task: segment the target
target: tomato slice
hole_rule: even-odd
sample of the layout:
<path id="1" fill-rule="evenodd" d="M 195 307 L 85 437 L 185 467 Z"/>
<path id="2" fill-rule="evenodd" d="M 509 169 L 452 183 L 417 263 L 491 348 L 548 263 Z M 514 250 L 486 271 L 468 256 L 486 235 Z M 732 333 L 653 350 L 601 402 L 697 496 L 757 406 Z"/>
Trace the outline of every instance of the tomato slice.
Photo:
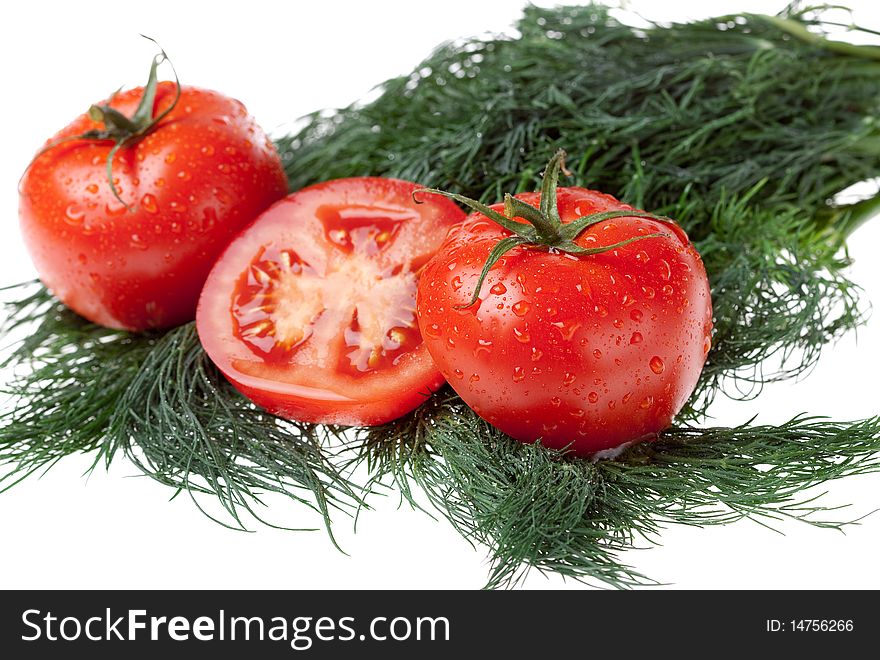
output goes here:
<path id="1" fill-rule="evenodd" d="M 420 269 L 436 252 L 450 228 L 466 216 L 455 204 L 439 196 L 426 196 L 419 205 L 411 198 L 418 185 L 400 180 L 377 178 L 351 178 L 320 183 L 290 195 L 265 211 L 230 244 L 212 269 L 201 295 L 197 313 L 197 330 L 208 355 L 238 390 L 259 405 L 280 416 L 301 421 L 351 425 L 378 425 L 396 418 L 416 407 L 444 382 L 420 336 L 415 309 L 416 287 Z"/>

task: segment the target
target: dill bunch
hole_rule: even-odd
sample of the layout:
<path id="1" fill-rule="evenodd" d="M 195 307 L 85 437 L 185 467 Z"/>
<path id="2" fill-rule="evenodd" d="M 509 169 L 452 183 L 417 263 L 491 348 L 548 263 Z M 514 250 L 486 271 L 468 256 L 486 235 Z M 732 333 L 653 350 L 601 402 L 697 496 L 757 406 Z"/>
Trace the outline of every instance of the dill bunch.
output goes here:
<path id="1" fill-rule="evenodd" d="M 94 453 L 96 466 L 124 455 L 141 471 L 181 493 L 214 495 L 227 515 L 221 523 L 244 528 L 242 513 L 261 518 L 261 493 L 281 493 L 317 511 L 329 532 L 332 513 L 367 507 L 373 490 L 395 486 L 414 507 L 425 499 L 467 539 L 491 548 L 490 588 L 514 585 L 531 569 L 622 587 L 651 582 L 616 557 L 640 538 L 653 542 L 664 523 L 721 524 L 739 519 L 792 517 L 834 527 L 804 491 L 818 483 L 879 468 L 880 418 L 851 423 L 800 417 L 780 426 L 698 427 L 716 393 L 753 397 L 767 381 L 797 376 L 813 365 L 823 347 L 864 320 L 857 286 L 847 278 L 844 239 L 876 210 L 877 199 L 836 207 L 832 198 L 856 182 L 880 175 L 877 104 L 880 76 L 877 49 L 827 41 L 814 35 L 824 27 L 822 15 L 790 9 L 780 17 L 732 16 L 696 23 L 635 29 L 614 20 L 602 6 L 527 8 L 514 36 L 443 44 L 411 74 L 386 82 L 375 102 L 308 116 L 300 132 L 277 140 L 293 189 L 328 178 L 365 175 L 401 177 L 490 201 L 535 187 L 548 154 L 562 146 L 570 153 L 571 184 L 607 191 L 634 205 L 678 218 L 699 247 L 710 279 L 716 320 L 713 346 L 696 392 L 677 421 L 657 442 L 630 449 L 615 460 L 593 463 L 534 445 L 519 444 L 484 423 L 447 388 L 401 420 L 343 437 L 339 429 L 282 421 L 256 408 L 231 388 L 209 361 L 191 324 L 163 333 L 133 335 L 88 324 L 33 284 L 13 290 L 1 334 L 14 342 L 4 365 L 14 376 L 4 388 L 11 400 L 0 416 L 0 490 L 74 452 Z M 361 463 L 370 467 L 370 480 L 360 488 L 348 476 Z"/>

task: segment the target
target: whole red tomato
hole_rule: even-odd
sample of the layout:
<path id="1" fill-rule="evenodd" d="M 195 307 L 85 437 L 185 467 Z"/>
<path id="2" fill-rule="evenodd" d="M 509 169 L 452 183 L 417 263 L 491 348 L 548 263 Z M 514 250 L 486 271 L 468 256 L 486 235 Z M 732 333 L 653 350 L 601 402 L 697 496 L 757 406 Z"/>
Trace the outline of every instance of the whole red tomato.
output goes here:
<path id="1" fill-rule="evenodd" d="M 502 239 L 517 243 L 516 235 L 477 212 L 451 231 L 437 255 L 427 265 L 419 281 L 417 308 L 421 332 L 437 366 L 463 400 L 487 421 L 516 439 L 587 454 L 648 438 L 667 427 L 693 391 L 710 346 L 712 310 L 707 277 L 701 259 L 679 226 L 643 215 L 606 194 L 575 187 L 556 190 L 559 216 L 563 229 L 577 218 L 603 213 L 570 243 L 560 239 L 558 249 L 527 242 L 497 249 L 493 259 L 503 252 L 479 286 L 481 270 Z M 507 200 L 508 215 L 529 212 L 522 202 L 541 208 L 542 193 L 526 193 Z M 502 203 L 489 208 L 497 214 L 506 208 Z M 478 299 L 469 304 L 478 286 Z M 517 228 L 526 220 L 516 217 Z"/>
<path id="2" fill-rule="evenodd" d="M 466 216 L 455 204 L 439 196 L 415 205 L 412 194 L 419 186 L 402 180 L 365 177 L 327 181 L 298 191 L 273 205 L 231 242 L 210 273 L 200 299 L 197 316 L 197 331 L 208 355 L 236 388 L 256 403 L 278 415 L 302 421 L 351 425 L 377 425 L 395 419 L 424 402 L 444 381 L 420 337 L 415 311 L 416 286 L 421 268 L 435 253 L 450 227 Z"/>
<path id="3" fill-rule="evenodd" d="M 286 179 L 276 150 L 240 102 L 215 92 L 189 87 L 178 88 L 174 83 L 163 82 L 149 91 L 156 94 L 148 118 L 159 117 L 177 100 L 173 108 L 150 130 L 123 145 L 112 159 L 113 186 L 108 178 L 107 163 L 115 139 L 70 139 L 74 136 L 101 134 L 108 126 L 84 114 L 54 136 L 28 168 L 20 184 L 20 222 L 25 242 L 43 283 L 61 300 L 85 318 L 105 326 L 133 330 L 172 326 L 193 320 L 199 292 L 216 257 L 236 233 L 266 207 L 287 193 Z M 132 118 L 145 94 L 142 87 L 114 96 L 106 106 Z"/>

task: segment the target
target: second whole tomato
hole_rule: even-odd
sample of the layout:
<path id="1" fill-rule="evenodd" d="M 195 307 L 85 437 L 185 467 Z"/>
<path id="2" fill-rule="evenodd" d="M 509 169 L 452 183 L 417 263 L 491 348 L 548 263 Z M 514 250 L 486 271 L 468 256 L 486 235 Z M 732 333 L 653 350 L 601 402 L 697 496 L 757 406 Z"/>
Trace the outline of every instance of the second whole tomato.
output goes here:
<path id="1" fill-rule="evenodd" d="M 177 325 L 193 319 L 200 290 L 216 257 L 241 228 L 287 192 L 287 181 L 276 149 L 240 102 L 215 92 L 156 80 L 156 67 L 164 56 L 155 58 L 148 85 L 114 95 L 105 105 L 97 105 L 54 136 L 29 166 L 20 184 L 20 223 L 25 243 L 43 283 L 75 312 L 100 325 L 136 331 Z M 110 160 L 112 179 L 107 174 Z"/>
<path id="2" fill-rule="evenodd" d="M 587 215 L 596 218 L 569 243 L 558 242 L 569 251 L 525 242 L 496 248 L 501 240 L 516 242 L 515 234 L 478 211 L 452 230 L 435 258 L 428 263 L 419 281 L 417 306 L 421 333 L 436 364 L 462 399 L 486 421 L 518 440 L 589 454 L 652 437 L 668 426 L 694 389 L 711 343 L 712 310 L 708 280 L 702 261 L 682 229 L 670 221 L 636 211 L 608 195 L 577 187 L 556 189 L 553 176 L 553 191 L 562 228 Z M 535 192 L 508 199 L 507 214 L 518 226 L 530 226 L 510 210 L 529 212 L 523 202 L 539 210 L 543 193 Z M 481 279 L 481 271 L 494 251 L 503 253 Z M 497 215 L 506 209 L 503 203 L 488 208 Z"/>

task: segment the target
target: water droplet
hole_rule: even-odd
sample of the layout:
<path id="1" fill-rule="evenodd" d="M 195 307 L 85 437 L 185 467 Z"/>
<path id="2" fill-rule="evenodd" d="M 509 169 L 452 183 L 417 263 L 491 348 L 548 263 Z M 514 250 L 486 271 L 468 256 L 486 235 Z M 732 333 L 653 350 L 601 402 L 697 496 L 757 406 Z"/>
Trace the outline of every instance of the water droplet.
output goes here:
<path id="1" fill-rule="evenodd" d="M 667 296 L 671 296 L 674 292 L 674 289 L 671 285 L 667 284 L 662 287 L 662 293 Z"/>
<path id="2" fill-rule="evenodd" d="M 516 339 L 522 343 L 528 343 L 530 340 L 530 334 L 528 324 L 524 324 L 522 328 L 514 326 L 513 332 Z"/>
<path id="3" fill-rule="evenodd" d="M 571 341 L 575 333 L 582 325 L 574 319 L 569 318 L 559 321 L 555 321 L 550 324 L 555 327 L 561 332 L 562 338 L 566 341 Z"/>
<path id="4" fill-rule="evenodd" d="M 149 213 L 154 214 L 158 212 L 158 205 L 156 199 L 153 195 L 149 194 L 145 194 L 141 200 L 141 204 L 145 211 Z"/>
<path id="5" fill-rule="evenodd" d="M 663 280 L 667 281 L 671 279 L 672 272 L 670 264 L 664 259 L 659 259 L 660 267 L 660 276 Z"/>
<path id="6" fill-rule="evenodd" d="M 173 222 L 170 224 L 170 228 L 173 233 L 181 233 L 183 228 L 182 227 L 181 223 L 177 222 Z"/>
<path id="7" fill-rule="evenodd" d="M 454 270 L 457 266 L 457 262 L 455 261 L 451 261 L 447 266 L 448 270 L 450 271 Z"/>
<path id="8" fill-rule="evenodd" d="M 600 349 L 595 349 L 593 352 L 594 357 L 597 359 L 601 359 L 602 355 L 602 353 Z"/>
<path id="9" fill-rule="evenodd" d="M 425 334 L 430 338 L 439 338 L 442 334 L 441 328 L 438 323 L 433 323 L 425 328 Z"/>
<path id="10" fill-rule="evenodd" d="M 650 367 L 653 372 L 658 375 L 663 373 L 665 368 L 665 364 L 661 357 L 655 355 L 650 359 L 649 364 Z"/>
<path id="11" fill-rule="evenodd" d="M 80 253 L 78 256 L 78 260 L 82 265 L 86 265 L 88 260 L 87 257 L 84 253 Z"/>
<path id="12" fill-rule="evenodd" d="M 463 371 L 459 369 L 455 369 L 453 373 L 458 379 L 462 379 L 464 375 Z"/>
<path id="13" fill-rule="evenodd" d="M 623 327 L 623 321 L 620 319 L 616 319 L 612 322 L 614 327 L 619 329 Z"/>
<path id="14" fill-rule="evenodd" d="M 643 250 L 638 252 L 635 256 L 636 260 L 643 264 L 647 263 L 650 259 L 647 253 Z"/>
<path id="15" fill-rule="evenodd" d="M 550 400 L 551 404 L 555 407 L 559 407 L 561 404 L 561 399 L 556 396 L 552 396 Z"/>
<path id="16" fill-rule="evenodd" d="M 643 312 L 637 309 L 633 309 L 630 313 L 630 317 L 633 321 L 638 322 L 642 321 L 643 316 Z"/>
<path id="17" fill-rule="evenodd" d="M 637 344 L 642 342 L 643 340 L 643 336 L 638 332 L 634 332 L 631 337 L 630 340 L 630 344 Z"/>
<path id="18" fill-rule="evenodd" d="M 532 347 L 531 352 L 531 360 L 534 362 L 540 360 L 543 355 L 543 351 L 535 347 Z"/>
<path id="19" fill-rule="evenodd" d="M 499 282 L 491 287 L 490 292 L 495 295 L 501 295 L 506 293 L 507 289 L 504 284 Z"/>
<path id="20" fill-rule="evenodd" d="M 576 375 L 570 372 L 566 372 L 563 377 L 562 382 L 564 386 L 569 386 L 576 381 Z"/>
<path id="21" fill-rule="evenodd" d="M 606 306 L 602 305 L 595 305 L 594 308 L 594 312 L 600 317 L 604 317 L 608 315 L 608 310 Z"/>
<path id="22" fill-rule="evenodd" d="M 174 163 L 176 159 L 176 155 L 173 153 L 169 153 L 164 157 L 165 163 L 170 164 Z"/>
<path id="23" fill-rule="evenodd" d="M 181 170 L 177 172 L 177 177 L 182 180 L 184 181 L 188 181 L 192 178 L 190 173 L 186 170 Z"/>
<path id="24" fill-rule="evenodd" d="M 476 357 L 481 353 L 491 353 L 492 341 L 483 339 L 479 339 L 477 347 L 476 347 L 473 352 Z"/>
<path id="25" fill-rule="evenodd" d="M 592 391 L 588 394 L 588 401 L 592 404 L 594 404 L 598 402 L 599 398 L 598 392 Z"/>
<path id="26" fill-rule="evenodd" d="M 457 291 L 461 288 L 463 284 L 460 277 L 458 276 L 454 276 L 456 277 L 453 277 L 450 283 L 453 290 Z"/>
<path id="27" fill-rule="evenodd" d="M 130 246 L 135 249 L 142 250 L 147 250 L 148 247 L 141 237 L 137 233 L 130 235 Z"/>
<path id="28" fill-rule="evenodd" d="M 448 337 L 446 342 L 447 344 L 447 348 L 450 349 L 455 347 L 455 342 L 453 338 L 452 337 Z"/>
<path id="29" fill-rule="evenodd" d="M 613 400 L 609 400 L 608 404 L 608 408 L 610 409 L 614 409 L 616 405 L 616 402 Z"/>
<path id="30" fill-rule="evenodd" d="M 92 183 L 86 186 L 87 193 L 88 192 L 92 194 L 96 194 L 98 192 L 99 188 L 97 184 Z"/>
<path id="31" fill-rule="evenodd" d="M 71 203 L 65 208 L 65 222 L 70 225 L 77 226 L 82 224 L 85 215 L 85 211 L 79 204 Z"/>
<path id="32" fill-rule="evenodd" d="M 525 301 L 519 301 L 512 305 L 511 309 L 517 316 L 522 317 L 528 313 L 530 309 L 530 304 Z"/>
<path id="33" fill-rule="evenodd" d="M 162 177 L 160 177 L 155 180 L 155 184 L 157 187 L 161 187 L 165 185 L 165 179 Z"/>
<path id="34" fill-rule="evenodd" d="M 625 406 L 631 398 L 633 393 L 629 392 L 623 396 L 622 401 L 622 402 Z"/>
<path id="35" fill-rule="evenodd" d="M 644 293 L 646 298 L 650 300 L 651 298 L 652 300 L 655 296 L 655 291 L 652 287 L 648 286 L 643 286 L 642 289 L 643 293 Z"/>
<path id="36" fill-rule="evenodd" d="M 215 150 L 213 146 L 211 145 L 206 145 L 201 147 L 200 151 L 203 155 L 210 156 L 214 154 Z"/>
<path id="37" fill-rule="evenodd" d="M 91 164 L 94 165 L 100 165 L 102 162 L 102 157 L 99 155 L 95 155 L 91 160 Z"/>
<path id="38" fill-rule="evenodd" d="M 513 382 L 521 382 L 525 377 L 525 372 L 522 367 L 515 367 L 513 371 Z"/>
<path id="39" fill-rule="evenodd" d="M 474 373 L 470 376 L 469 380 L 472 384 L 473 383 L 479 382 L 480 378 L 479 374 Z"/>
<path id="40" fill-rule="evenodd" d="M 640 402 L 640 408 L 642 409 L 646 409 L 650 408 L 653 404 L 653 398 L 652 396 L 648 396 Z"/>

